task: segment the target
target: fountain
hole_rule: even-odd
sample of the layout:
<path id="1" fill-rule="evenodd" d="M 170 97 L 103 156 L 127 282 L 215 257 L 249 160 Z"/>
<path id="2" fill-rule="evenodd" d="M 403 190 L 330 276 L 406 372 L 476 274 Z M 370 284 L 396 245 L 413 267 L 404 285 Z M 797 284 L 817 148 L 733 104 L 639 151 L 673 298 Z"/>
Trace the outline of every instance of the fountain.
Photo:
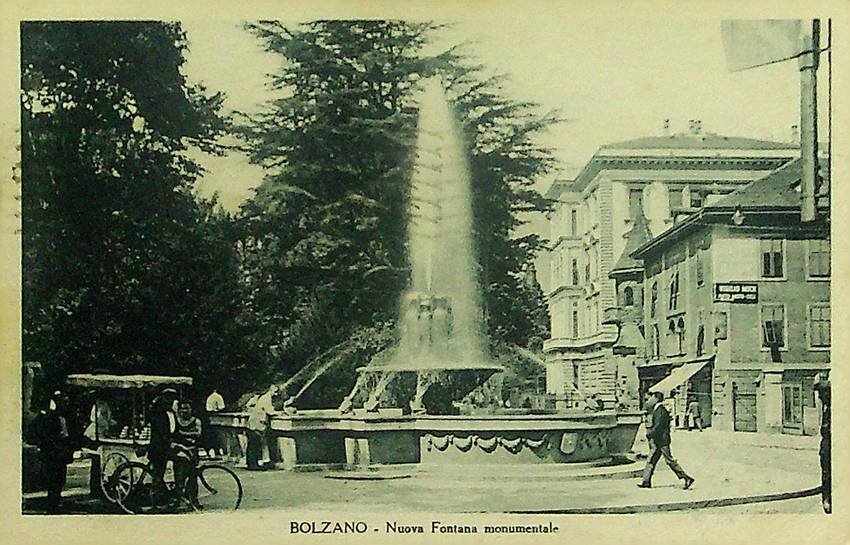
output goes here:
<path id="1" fill-rule="evenodd" d="M 327 367 L 327 363 L 311 371 L 308 380 L 284 405 L 284 411 L 270 422 L 283 467 L 337 464 L 351 468 L 401 464 L 445 464 L 520 463 L 604 461 L 631 449 L 641 417 L 633 413 L 571 411 L 552 414 L 499 414 L 457 415 L 453 405 L 504 368 L 487 355 L 472 231 L 472 200 L 469 169 L 457 122 L 438 78 L 425 81 L 421 95 L 416 157 L 411 187 L 408 242 L 411 279 L 399 307 L 400 341 L 358 370 L 356 383 L 337 409 L 297 411 L 297 399 Z M 243 434 L 246 415 L 213 415 L 213 424 L 224 430 Z"/>
<path id="2" fill-rule="evenodd" d="M 487 359 L 482 332 L 482 316 L 473 246 L 470 176 L 457 125 L 438 79 L 433 78 L 425 83 L 421 96 L 416 158 L 412 180 L 408 247 L 411 271 L 410 287 L 402 300 L 399 314 L 401 334 L 398 346 L 369 365 L 359 370 L 361 378 L 339 408 L 351 412 L 359 404 L 369 412 L 376 412 L 381 406 L 398 407 L 417 413 L 444 414 L 451 412 L 450 400 L 459 400 L 502 368 Z M 391 383 L 396 386 L 388 396 Z"/>

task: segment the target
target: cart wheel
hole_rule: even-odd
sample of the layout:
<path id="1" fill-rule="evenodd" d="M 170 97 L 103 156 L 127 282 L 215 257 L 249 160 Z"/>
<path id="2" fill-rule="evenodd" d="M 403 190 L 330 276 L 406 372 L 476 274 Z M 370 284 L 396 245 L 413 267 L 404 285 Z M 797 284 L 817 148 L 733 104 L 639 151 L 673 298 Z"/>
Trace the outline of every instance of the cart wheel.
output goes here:
<path id="1" fill-rule="evenodd" d="M 153 475 L 145 464 L 138 462 L 127 462 L 118 467 L 112 476 L 114 494 L 119 505 L 125 512 L 130 514 L 151 513 L 157 506 Z"/>
<path id="2" fill-rule="evenodd" d="M 116 494 L 117 490 L 115 486 L 115 480 L 113 478 L 117 469 L 122 465 L 130 461 L 127 457 L 119 452 L 112 452 L 103 459 L 101 464 L 100 485 L 103 493 L 106 499 L 113 503 L 117 503 L 118 499 Z"/>
<path id="3" fill-rule="evenodd" d="M 201 466 L 197 471 L 197 498 L 191 502 L 194 508 L 206 510 L 236 510 L 240 505 L 243 493 L 242 484 L 234 472 L 228 468 L 217 464 Z"/>

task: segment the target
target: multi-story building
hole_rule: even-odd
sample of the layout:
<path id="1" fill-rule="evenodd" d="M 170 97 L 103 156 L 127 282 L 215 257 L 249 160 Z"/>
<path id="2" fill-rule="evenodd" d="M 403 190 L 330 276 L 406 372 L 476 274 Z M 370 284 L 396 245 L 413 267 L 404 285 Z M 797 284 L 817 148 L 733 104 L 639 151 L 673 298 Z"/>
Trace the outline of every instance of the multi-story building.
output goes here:
<path id="1" fill-rule="evenodd" d="M 705 207 L 632 252 L 632 258 L 644 261 L 644 317 L 646 360 L 638 364 L 642 390 L 653 389 L 675 393 L 679 412 L 690 398 L 699 400 L 704 418 L 720 429 L 808 434 L 817 432 L 818 415 L 812 386 L 819 372 L 830 369 L 830 252 L 828 203 L 822 201 L 818 221 L 800 223 L 800 164 L 799 159 L 720 200 Z"/>
<path id="2" fill-rule="evenodd" d="M 615 401 L 617 358 L 613 357 L 612 345 L 618 340 L 618 327 L 603 320 L 605 308 L 634 305 L 641 295 L 642 264 L 638 261 L 632 263 L 629 254 L 641 243 L 673 226 L 677 217 L 689 214 L 780 167 L 800 154 L 797 145 L 702 133 L 698 122 L 692 122 L 690 133 L 644 138 L 602 146 L 573 180 L 555 182 L 546 195 L 556 203 L 549 216 L 550 232 L 550 278 L 547 284 L 547 298 L 551 320 L 551 337 L 544 342 L 547 365 L 547 392 L 568 406 L 576 402 L 576 394 L 598 393 L 607 405 Z M 609 276 L 616 269 L 626 277 L 613 278 Z M 621 284 L 618 294 L 618 279 L 632 284 Z"/>

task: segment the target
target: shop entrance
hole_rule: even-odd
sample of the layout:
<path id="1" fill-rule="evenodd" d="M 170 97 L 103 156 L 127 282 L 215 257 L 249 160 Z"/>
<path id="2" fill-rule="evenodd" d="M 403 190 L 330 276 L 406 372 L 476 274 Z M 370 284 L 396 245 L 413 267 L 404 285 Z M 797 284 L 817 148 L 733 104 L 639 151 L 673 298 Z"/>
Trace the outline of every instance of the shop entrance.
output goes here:
<path id="1" fill-rule="evenodd" d="M 733 383 L 732 401 L 733 409 L 733 413 L 734 431 L 757 432 L 757 400 L 755 392 L 740 392 L 737 385 Z"/>
<path id="2" fill-rule="evenodd" d="M 802 384 L 782 384 L 783 400 L 782 427 L 782 433 L 802 435 L 803 431 Z"/>

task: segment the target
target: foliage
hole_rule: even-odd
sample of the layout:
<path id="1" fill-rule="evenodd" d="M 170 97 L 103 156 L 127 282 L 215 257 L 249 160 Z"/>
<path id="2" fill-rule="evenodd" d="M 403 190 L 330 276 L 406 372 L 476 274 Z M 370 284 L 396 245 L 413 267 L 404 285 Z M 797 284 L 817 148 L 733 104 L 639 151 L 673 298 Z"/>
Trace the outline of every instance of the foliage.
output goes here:
<path id="1" fill-rule="evenodd" d="M 228 376 L 220 370 L 237 372 L 249 362 L 240 341 L 247 324 L 239 315 L 240 297 L 233 221 L 212 201 L 197 200 L 192 193 L 193 183 L 203 172 L 185 153 L 190 145 L 216 152 L 215 139 L 228 128 L 220 114 L 222 94 L 208 94 L 203 87 L 188 85 L 181 71 L 187 40 L 178 24 L 147 22 L 30 22 L 22 24 L 22 107 L 23 341 L 24 361 L 41 361 L 49 378 L 57 379 L 70 372 L 94 371 L 190 374 L 201 380 L 210 375 Z"/>
<path id="2" fill-rule="evenodd" d="M 267 167 L 267 177 L 254 198 L 242 208 L 248 232 L 246 262 L 254 281 L 251 290 L 256 308 L 266 308 L 264 322 L 282 350 L 280 367 L 289 374 L 362 328 L 395 319 L 397 300 L 407 281 L 406 216 L 416 125 L 416 81 L 439 73 L 447 83 L 463 126 L 471 158 L 476 241 L 491 337 L 524 345 L 537 331 L 528 320 L 542 302 L 527 294 L 519 271 L 541 244 L 535 237 L 513 238 L 519 212 L 544 209 L 544 200 L 531 188 L 535 178 L 553 166 L 550 152 L 534 144 L 534 136 L 557 119 L 538 115 L 534 104 L 515 102 L 502 96 L 498 79 L 482 79 L 479 67 L 466 62 L 457 48 L 429 57 L 422 49 L 443 28 L 437 24 L 393 21 L 320 21 L 292 27 L 275 22 L 260 22 L 247 27 L 270 51 L 286 58 L 285 68 L 270 83 L 283 95 L 258 116 L 247 119 L 241 128 L 253 161 Z"/>

